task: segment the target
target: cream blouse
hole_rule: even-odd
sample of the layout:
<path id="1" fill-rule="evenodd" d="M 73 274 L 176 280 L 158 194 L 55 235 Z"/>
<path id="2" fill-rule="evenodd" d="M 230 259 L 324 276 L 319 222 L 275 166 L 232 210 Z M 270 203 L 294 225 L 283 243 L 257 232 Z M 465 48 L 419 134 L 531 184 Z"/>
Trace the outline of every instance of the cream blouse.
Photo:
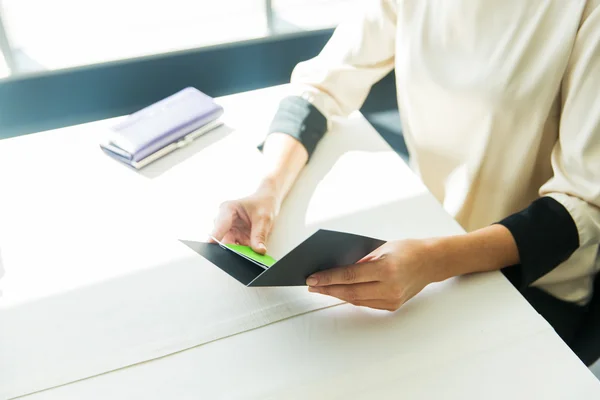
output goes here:
<path id="1" fill-rule="evenodd" d="M 365 0 L 364 8 L 339 26 L 320 55 L 297 66 L 292 76 L 292 94 L 308 100 L 326 117 L 347 115 L 360 108 L 373 84 L 395 68 L 398 101 L 404 133 L 414 169 L 448 212 L 468 231 L 484 227 L 524 208 L 540 196 L 551 196 L 566 208 L 575 222 L 579 235 L 579 247 L 568 260 L 532 284 L 563 300 L 586 305 L 592 295 L 594 274 L 599 270 L 600 216 L 600 0 Z"/>

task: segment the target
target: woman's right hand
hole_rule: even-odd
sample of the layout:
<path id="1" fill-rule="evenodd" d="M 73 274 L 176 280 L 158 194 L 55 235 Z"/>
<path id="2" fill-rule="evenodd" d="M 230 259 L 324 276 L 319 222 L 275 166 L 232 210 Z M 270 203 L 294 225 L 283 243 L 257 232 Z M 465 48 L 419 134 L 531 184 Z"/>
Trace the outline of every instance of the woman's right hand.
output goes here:
<path id="1" fill-rule="evenodd" d="M 262 254 L 266 253 L 266 243 L 270 234 L 274 221 L 279 211 L 280 205 L 274 191 L 266 189 L 259 189 L 257 192 L 250 196 L 236 200 L 228 201 L 221 204 L 217 218 L 215 220 L 214 228 L 211 236 L 220 241 L 227 243 L 232 243 L 250 246 L 256 252 Z"/>
<path id="2" fill-rule="evenodd" d="M 267 250 L 266 245 L 275 219 L 283 201 L 308 159 L 308 153 L 302 144 L 296 139 L 284 133 L 271 133 L 265 143 L 263 154 L 265 165 L 265 175 L 258 189 L 253 195 L 236 200 L 226 202 L 222 204 L 212 232 L 213 238 L 226 243 L 236 243 L 249 246 L 258 253 L 265 254 Z"/>

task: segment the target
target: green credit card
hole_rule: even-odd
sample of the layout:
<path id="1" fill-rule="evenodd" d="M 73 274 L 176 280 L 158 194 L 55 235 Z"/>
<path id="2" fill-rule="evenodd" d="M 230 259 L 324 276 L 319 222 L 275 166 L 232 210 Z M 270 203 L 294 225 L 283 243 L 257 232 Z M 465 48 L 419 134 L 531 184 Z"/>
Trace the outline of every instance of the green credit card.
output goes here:
<path id="1" fill-rule="evenodd" d="M 268 255 L 262 255 L 254 251 L 250 246 L 246 246 L 233 244 L 225 244 L 226 247 L 239 254 L 243 256 L 261 264 L 267 267 L 269 267 L 276 263 L 276 260 L 272 257 Z"/>

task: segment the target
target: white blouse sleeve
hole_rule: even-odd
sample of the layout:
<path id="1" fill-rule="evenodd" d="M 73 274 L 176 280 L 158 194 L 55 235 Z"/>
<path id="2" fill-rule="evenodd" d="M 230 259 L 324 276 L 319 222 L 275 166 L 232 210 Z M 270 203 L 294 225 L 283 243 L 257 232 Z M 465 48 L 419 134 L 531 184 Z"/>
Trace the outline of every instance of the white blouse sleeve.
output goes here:
<path id="1" fill-rule="evenodd" d="M 317 57 L 301 63 L 294 69 L 291 80 L 291 95 L 301 97 L 310 102 L 327 118 L 336 115 L 347 115 L 361 107 L 373 85 L 393 69 L 394 65 L 396 25 L 396 0 L 368 0 L 353 16 L 340 24 L 327 44 Z"/>
<path id="2" fill-rule="evenodd" d="M 598 254 L 598 246 L 600 242 L 600 10 L 599 1 L 591 1 L 585 11 L 582 21 L 562 83 L 562 109 L 559 130 L 559 137 L 552 154 L 552 164 L 554 175 L 540 190 L 540 195 L 552 197 L 566 208 L 575 222 L 579 235 L 579 247 L 565 263 L 578 264 L 574 268 L 588 267 L 581 274 L 590 274 L 589 268 L 594 268 Z"/>

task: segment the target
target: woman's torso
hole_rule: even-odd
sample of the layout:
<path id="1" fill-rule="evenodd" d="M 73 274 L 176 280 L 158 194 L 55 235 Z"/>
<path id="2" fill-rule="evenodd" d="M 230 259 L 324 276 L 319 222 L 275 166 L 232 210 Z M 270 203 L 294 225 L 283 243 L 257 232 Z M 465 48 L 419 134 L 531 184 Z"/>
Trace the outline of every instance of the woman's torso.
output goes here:
<path id="1" fill-rule="evenodd" d="M 539 196 L 537 191 L 552 176 L 551 153 L 559 134 L 561 84 L 586 4 L 584 0 L 398 0 L 396 51 L 396 71 L 399 107 L 412 165 L 435 196 L 466 230 L 471 231 L 493 223 L 526 207 Z M 582 272 L 574 269 L 567 270 L 559 268 L 549 274 L 577 285 L 572 278 Z"/>

